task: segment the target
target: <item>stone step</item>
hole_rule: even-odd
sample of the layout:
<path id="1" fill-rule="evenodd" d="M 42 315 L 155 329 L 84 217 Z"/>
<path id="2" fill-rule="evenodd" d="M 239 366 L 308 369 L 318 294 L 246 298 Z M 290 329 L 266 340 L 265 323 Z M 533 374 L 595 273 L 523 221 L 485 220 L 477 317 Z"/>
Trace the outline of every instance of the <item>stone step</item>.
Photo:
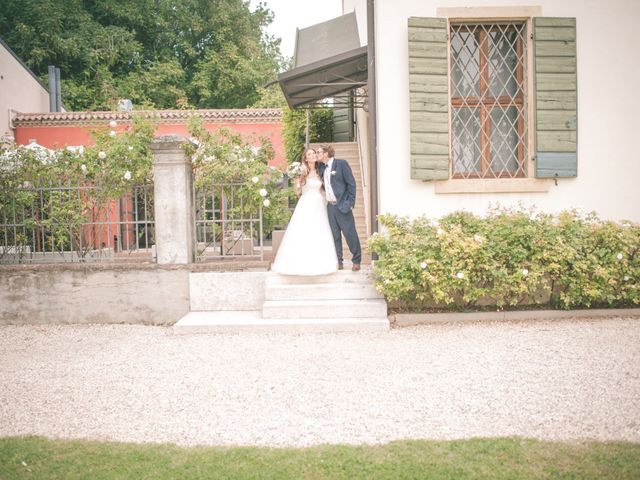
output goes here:
<path id="1" fill-rule="evenodd" d="M 369 299 L 365 300 L 268 300 L 264 302 L 262 313 L 263 318 L 268 319 L 315 319 L 331 317 L 332 318 L 365 318 L 382 319 L 387 317 L 387 305 L 385 299 Z"/>
<path id="2" fill-rule="evenodd" d="M 383 298 L 372 284 L 358 283 L 320 283 L 314 284 L 266 285 L 265 300 L 325 300 L 348 299 L 354 300 L 375 299 Z"/>
<path id="3" fill-rule="evenodd" d="M 239 311 L 235 312 L 191 312 L 179 320 L 173 327 L 174 334 L 207 334 L 253 332 L 262 333 L 331 333 L 352 332 L 389 331 L 389 322 L 387 318 L 326 318 L 304 319 L 263 319 L 260 311 Z"/>
<path id="4" fill-rule="evenodd" d="M 350 262 L 345 261 L 345 270 L 338 271 L 334 273 L 326 275 L 311 276 L 295 275 L 284 275 L 273 272 L 268 273 L 265 280 L 265 285 L 268 287 L 275 285 L 310 285 L 325 284 L 329 283 L 334 284 L 362 284 L 373 285 L 373 275 L 371 271 L 371 267 L 363 267 L 360 271 L 356 272 L 351 271 L 351 266 Z"/>

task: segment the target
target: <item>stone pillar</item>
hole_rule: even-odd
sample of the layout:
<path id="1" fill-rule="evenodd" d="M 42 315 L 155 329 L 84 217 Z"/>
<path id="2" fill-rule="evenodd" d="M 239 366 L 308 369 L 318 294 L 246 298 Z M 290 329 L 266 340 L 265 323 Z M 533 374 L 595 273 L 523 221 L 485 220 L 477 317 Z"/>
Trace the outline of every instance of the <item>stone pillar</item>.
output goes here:
<path id="1" fill-rule="evenodd" d="M 194 215 L 192 185 L 193 185 L 191 162 L 186 156 L 183 147 L 187 140 L 184 136 L 168 135 L 155 138 L 151 144 L 154 160 L 153 165 L 154 193 L 155 232 L 157 264 L 185 264 L 194 262 Z"/>

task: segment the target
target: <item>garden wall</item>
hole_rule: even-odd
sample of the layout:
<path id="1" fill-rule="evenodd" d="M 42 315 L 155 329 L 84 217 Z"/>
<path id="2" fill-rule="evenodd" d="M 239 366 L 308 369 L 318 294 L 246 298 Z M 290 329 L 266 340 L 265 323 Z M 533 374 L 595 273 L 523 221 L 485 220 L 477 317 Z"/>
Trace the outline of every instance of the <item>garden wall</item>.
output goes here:
<path id="1" fill-rule="evenodd" d="M 90 265 L 65 264 L 61 265 L 21 265 L 0 267 L 0 325 L 15 324 L 77 324 L 100 323 L 123 323 L 157 325 L 173 324 L 189 311 L 189 270 L 183 266 L 165 267 L 154 265 Z"/>

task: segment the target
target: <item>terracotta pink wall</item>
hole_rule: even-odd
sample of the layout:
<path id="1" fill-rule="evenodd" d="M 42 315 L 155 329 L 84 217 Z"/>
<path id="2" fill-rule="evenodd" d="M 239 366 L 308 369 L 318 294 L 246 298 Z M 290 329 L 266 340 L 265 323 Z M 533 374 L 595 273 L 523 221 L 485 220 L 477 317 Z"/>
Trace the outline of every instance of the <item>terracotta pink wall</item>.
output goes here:
<path id="1" fill-rule="evenodd" d="M 94 143 L 91 132 L 97 129 L 109 129 L 109 125 L 66 125 L 60 126 L 52 125 L 22 126 L 18 125 L 15 131 L 16 143 L 25 145 L 33 141 L 45 147 L 53 149 L 67 146 L 90 145 Z M 263 137 L 270 140 L 275 150 L 275 158 L 269 163 L 278 166 L 286 162 L 281 123 L 205 123 L 205 127 L 211 131 L 226 128 L 233 132 L 241 134 L 246 141 L 254 145 L 260 145 L 260 139 Z M 157 124 L 156 135 L 167 135 L 171 134 L 188 136 L 186 123 Z M 116 131 L 124 131 L 127 127 L 122 124 L 115 128 Z"/>

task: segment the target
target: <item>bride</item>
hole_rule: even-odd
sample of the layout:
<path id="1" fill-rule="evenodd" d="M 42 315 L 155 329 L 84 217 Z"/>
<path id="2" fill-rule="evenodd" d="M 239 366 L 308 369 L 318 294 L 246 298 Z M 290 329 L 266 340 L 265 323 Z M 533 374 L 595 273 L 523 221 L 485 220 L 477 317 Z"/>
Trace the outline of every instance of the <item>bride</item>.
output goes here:
<path id="1" fill-rule="evenodd" d="M 316 152 L 312 149 L 307 149 L 304 155 L 302 174 L 295 182 L 296 193 L 301 195 L 287 228 L 271 270 L 278 273 L 289 275 L 318 275 L 327 274 L 337 271 L 338 263 L 333 237 L 327 215 L 325 195 L 321 189 L 322 183 L 317 164 Z"/>

